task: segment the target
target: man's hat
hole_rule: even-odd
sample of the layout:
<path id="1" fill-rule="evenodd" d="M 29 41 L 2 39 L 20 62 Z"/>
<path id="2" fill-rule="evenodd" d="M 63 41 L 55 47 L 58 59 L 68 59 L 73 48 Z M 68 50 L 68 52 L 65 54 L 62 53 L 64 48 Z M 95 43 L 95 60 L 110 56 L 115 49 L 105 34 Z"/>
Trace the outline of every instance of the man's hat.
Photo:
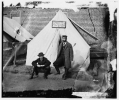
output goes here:
<path id="1" fill-rule="evenodd" d="M 62 35 L 62 37 L 67 37 L 67 35 Z"/>
<path id="2" fill-rule="evenodd" d="M 39 56 L 43 56 L 45 55 L 41 52 L 37 55 Z"/>

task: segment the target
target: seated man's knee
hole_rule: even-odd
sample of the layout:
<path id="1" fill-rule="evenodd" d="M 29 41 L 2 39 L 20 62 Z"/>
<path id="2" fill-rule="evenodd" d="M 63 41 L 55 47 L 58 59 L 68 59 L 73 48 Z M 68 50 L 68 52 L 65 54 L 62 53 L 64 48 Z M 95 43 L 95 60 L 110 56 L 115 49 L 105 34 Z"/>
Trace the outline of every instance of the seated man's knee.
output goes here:
<path id="1" fill-rule="evenodd" d="M 34 62 L 32 62 L 32 66 L 36 66 L 38 65 Z"/>

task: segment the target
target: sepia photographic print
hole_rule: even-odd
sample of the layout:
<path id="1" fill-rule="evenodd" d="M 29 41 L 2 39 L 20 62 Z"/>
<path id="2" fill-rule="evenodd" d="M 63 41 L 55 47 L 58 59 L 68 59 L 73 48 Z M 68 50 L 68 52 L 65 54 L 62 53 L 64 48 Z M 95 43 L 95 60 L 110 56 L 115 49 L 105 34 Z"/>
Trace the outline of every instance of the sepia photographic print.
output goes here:
<path id="1" fill-rule="evenodd" d="M 5 0 L 1 2 L 2 8 L 2 46 L 1 51 L 2 49 L 2 74 L 2 98 L 21 98 L 25 97 L 48 98 L 94 98 L 98 99 L 103 98 L 117 98 L 117 9 L 118 0 L 47 0 L 33 1 L 29 0 L 15 1 L 9 1 Z"/>

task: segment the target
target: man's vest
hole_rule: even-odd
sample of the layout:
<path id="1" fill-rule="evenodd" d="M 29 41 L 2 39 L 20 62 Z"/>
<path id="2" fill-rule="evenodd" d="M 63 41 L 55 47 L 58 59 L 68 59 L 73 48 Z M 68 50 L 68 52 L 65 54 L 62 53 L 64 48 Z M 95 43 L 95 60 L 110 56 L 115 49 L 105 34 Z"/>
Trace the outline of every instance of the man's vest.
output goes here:
<path id="1" fill-rule="evenodd" d="M 60 56 L 64 56 L 64 52 L 66 44 L 64 45 L 62 45 L 62 50 L 61 48 Z"/>

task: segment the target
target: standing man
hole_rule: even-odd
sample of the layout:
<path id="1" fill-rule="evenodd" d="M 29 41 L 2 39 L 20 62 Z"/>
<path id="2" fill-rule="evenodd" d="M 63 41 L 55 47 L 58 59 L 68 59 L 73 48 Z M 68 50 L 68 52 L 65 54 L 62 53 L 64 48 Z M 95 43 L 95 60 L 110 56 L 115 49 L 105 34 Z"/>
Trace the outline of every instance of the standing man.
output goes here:
<path id="1" fill-rule="evenodd" d="M 45 58 L 43 53 L 42 52 L 38 54 L 39 58 L 36 60 L 32 62 L 32 64 L 34 67 L 33 72 L 30 79 L 34 78 L 33 77 L 35 71 L 35 73 L 37 77 L 39 72 L 43 72 L 44 74 L 44 78 L 47 79 L 47 77 L 50 73 L 50 69 L 51 71 L 50 66 L 51 62 L 46 58 Z"/>
<path id="2" fill-rule="evenodd" d="M 62 36 L 62 41 L 59 46 L 57 58 L 55 62 L 52 64 L 54 65 L 57 72 L 56 75 L 59 74 L 60 74 L 60 72 L 59 67 L 64 66 L 65 72 L 63 76 L 62 77 L 65 81 L 67 73 L 68 71 L 70 67 L 71 69 L 71 61 L 73 61 L 73 50 L 72 45 L 68 42 L 67 41 L 67 36 L 65 35 Z"/>

